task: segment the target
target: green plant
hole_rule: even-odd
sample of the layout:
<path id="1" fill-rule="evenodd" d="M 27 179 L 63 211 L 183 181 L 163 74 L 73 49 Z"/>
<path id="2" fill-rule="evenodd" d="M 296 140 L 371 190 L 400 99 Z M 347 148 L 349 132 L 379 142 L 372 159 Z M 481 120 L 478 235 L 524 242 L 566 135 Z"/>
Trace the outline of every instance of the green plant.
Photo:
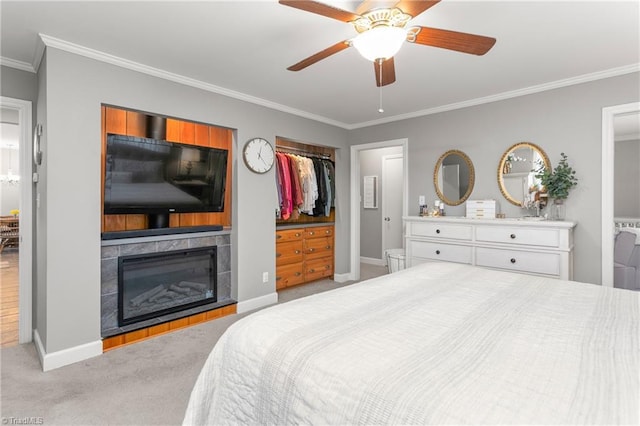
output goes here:
<path id="1" fill-rule="evenodd" d="M 576 173 L 567 162 L 567 157 L 565 153 L 561 153 L 561 159 L 557 166 L 552 170 L 545 168 L 544 165 L 536 170 L 536 178 L 540 179 L 541 184 L 545 187 L 547 193 L 550 198 L 559 199 L 566 199 L 569 194 L 569 190 L 573 187 L 577 185 L 578 180 L 574 173 Z"/>

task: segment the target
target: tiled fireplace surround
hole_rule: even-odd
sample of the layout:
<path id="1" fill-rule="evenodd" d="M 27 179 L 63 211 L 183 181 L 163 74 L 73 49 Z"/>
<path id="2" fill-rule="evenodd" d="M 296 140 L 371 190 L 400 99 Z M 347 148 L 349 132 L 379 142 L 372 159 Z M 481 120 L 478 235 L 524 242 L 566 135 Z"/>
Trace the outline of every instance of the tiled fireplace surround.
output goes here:
<path id="1" fill-rule="evenodd" d="M 147 327 L 235 303 L 231 296 L 231 256 L 230 231 L 220 231 L 191 234 L 181 234 L 106 240 L 102 240 L 101 261 L 101 333 L 103 338 Z M 217 246 L 217 302 L 199 306 L 178 312 L 120 327 L 118 325 L 118 257 L 138 254 L 157 253 L 190 248 L 206 247 L 207 246 Z"/>

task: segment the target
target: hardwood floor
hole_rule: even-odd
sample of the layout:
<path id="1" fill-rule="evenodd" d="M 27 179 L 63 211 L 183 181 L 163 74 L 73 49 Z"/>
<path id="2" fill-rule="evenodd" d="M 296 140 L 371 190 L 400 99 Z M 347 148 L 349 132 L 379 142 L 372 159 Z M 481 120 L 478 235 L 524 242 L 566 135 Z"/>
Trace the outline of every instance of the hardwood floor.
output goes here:
<path id="1" fill-rule="evenodd" d="M 6 347 L 13 346 L 18 344 L 18 314 L 19 304 L 18 300 L 19 290 L 19 257 L 17 248 L 5 248 L 0 254 L 0 347 Z"/>

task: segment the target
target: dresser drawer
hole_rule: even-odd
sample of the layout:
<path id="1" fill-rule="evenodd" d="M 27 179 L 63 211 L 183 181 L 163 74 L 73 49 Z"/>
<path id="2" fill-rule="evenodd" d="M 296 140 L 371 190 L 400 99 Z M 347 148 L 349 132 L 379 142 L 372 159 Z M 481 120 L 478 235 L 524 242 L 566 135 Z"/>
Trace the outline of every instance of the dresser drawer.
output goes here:
<path id="1" fill-rule="evenodd" d="M 487 226 L 478 226 L 476 229 L 476 240 L 480 241 L 532 246 L 553 247 L 559 247 L 560 241 L 559 231 L 554 229 L 534 228 L 522 228 L 518 229 L 511 227 Z"/>
<path id="2" fill-rule="evenodd" d="M 290 265 L 278 266 L 276 268 L 276 289 L 281 289 L 290 286 L 298 284 L 304 282 L 304 270 L 303 263 L 299 263 Z"/>
<path id="3" fill-rule="evenodd" d="M 302 240 L 298 241 L 292 241 L 280 243 L 276 244 L 276 266 L 294 263 L 298 262 L 302 262 L 303 258 L 303 241 Z"/>
<path id="4" fill-rule="evenodd" d="M 551 275 L 556 276 L 560 275 L 560 255 L 556 253 L 548 253 L 530 252 L 513 250 L 486 248 L 478 247 L 476 250 L 476 264 L 479 266 L 504 269 L 518 272 L 540 274 Z"/>
<path id="5" fill-rule="evenodd" d="M 466 225 L 459 225 L 444 223 L 440 224 L 434 223 L 412 223 L 411 228 L 411 236 L 418 236 L 442 238 L 464 240 L 472 240 L 472 226 Z"/>
<path id="6" fill-rule="evenodd" d="M 333 237 L 323 237 L 321 238 L 306 239 L 304 243 L 304 247 L 305 259 L 312 259 L 321 257 L 325 257 L 333 254 Z"/>
<path id="7" fill-rule="evenodd" d="M 305 228 L 305 239 L 319 238 L 324 237 L 329 237 L 333 236 L 333 226 L 321 226 L 317 227 Z"/>
<path id="8" fill-rule="evenodd" d="M 410 247 L 412 258 L 418 257 L 419 258 L 470 264 L 472 263 L 472 247 L 468 246 L 462 246 L 451 244 L 446 244 L 434 242 L 412 241 Z"/>
<path id="9" fill-rule="evenodd" d="M 305 280 L 309 281 L 332 276 L 333 274 L 333 257 L 328 257 L 309 261 L 305 261 Z"/>
<path id="10" fill-rule="evenodd" d="M 276 230 L 276 243 L 284 242 L 289 241 L 302 240 L 304 236 L 304 229 L 294 228 L 296 229 L 292 229 Z"/>

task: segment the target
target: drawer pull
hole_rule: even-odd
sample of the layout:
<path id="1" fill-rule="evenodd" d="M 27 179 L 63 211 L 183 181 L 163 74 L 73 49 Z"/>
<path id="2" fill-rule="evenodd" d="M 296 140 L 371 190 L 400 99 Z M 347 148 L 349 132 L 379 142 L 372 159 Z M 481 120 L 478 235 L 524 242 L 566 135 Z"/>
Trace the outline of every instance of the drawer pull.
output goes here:
<path id="1" fill-rule="evenodd" d="M 295 254 L 300 254 L 300 250 L 295 250 Z"/>
<path id="2" fill-rule="evenodd" d="M 326 230 L 325 232 L 326 234 L 330 234 L 332 232 L 330 230 Z"/>
<path id="3" fill-rule="evenodd" d="M 313 252 L 314 250 L 314 248 L 309 248 L 309 252 Z"/>
<path id="4" fill-rule="evenodd" d="M 276 239 L 281 239 L 282 237 L 282 235 L 278 235 L 280 234 L 276 235 Z"/>
<path id="5" fill-rule="evenodd" d="M 301 275 L 301 273 L 300 272 L 296 272 L 295 275 L 296 277 Z"/>
<path id="6" fill-rule="evenodd" d="M 510 261 L 513 265 L 514 264 L 516 263 L 516 259 L 515 258 L 511 258 Z"/>
<path id="7" fill-rule="evenodd" d="M 331 266 L 327 265 L 324 267 L 328 270 L 331 268 L 329 267 Z"/>
<path id="8" fill-rule="evenodd" d="M 298 237 L 300 236 L 300 233 L 296 233 L 295 236 Z"/>
<path id="9" fill-rule="evenodd" d="M 516 235 L 515 234 L 511 234 L 510 237 L 511 239 L 515 239 L 516 237 Z"/>
<path id="10" fill-rule="evenodd" d="M 436 231 L 437 235 L 438 234 L 441 232 L 438 228 Z"/>
<path id="11" fill-rule="evenodd" d="M 279 257 L 283 254 L 280 253 L 276 253 L 276 257 Z"/>
<path id="12" fill-rule="evenodd" d="M 314 235 L 316 233 L 312 231 L 309 232 L 310 235 Z"/>
<path id="13" fill-rule="evenodd" d="M 316 271 L 314 269 L 310 269 L 309 272 L 309 273 L 313 273 Z"/>
<path id="14" fill-rule="evenodd" d="M 436 254 L 439 255 L 440 254 L 440 250 L 436 250 Z"/>
<path id="15" fill-rule="evenodd" d="M 276 276 L 276 281 L 282 280 L 280 279 L 283 277 L 277 276 Z"/>
<path id="16" fill-rule="evenodd" d="M 328 245 L 325 247 L 327 250 L 331 249 L 331 247 L 332 246 Z"/>

